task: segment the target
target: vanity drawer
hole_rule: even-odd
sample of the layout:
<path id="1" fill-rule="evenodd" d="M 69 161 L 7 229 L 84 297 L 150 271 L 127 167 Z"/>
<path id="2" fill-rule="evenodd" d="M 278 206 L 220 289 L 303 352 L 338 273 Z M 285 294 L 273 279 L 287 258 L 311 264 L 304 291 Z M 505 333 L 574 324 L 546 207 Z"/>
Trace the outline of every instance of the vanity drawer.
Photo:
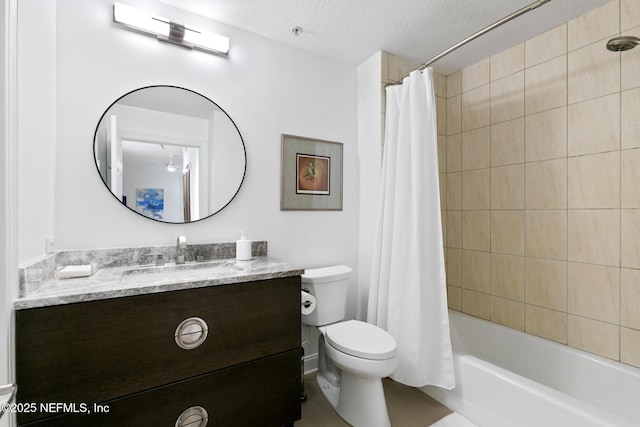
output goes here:
<path id="1" fill-rule="evenodd" d="M 289 350 L 300 351 L 300 306 L 299 297 L 300 277 L 284 278 L 171 292 L 16 311 L 16 342 L 18 402 L 72 402 L 92 404 L 107 401 Z M 187 351 L 176 344 L 175 333 L 177 326 L 184 320 L 194 316 L 203 319 L 208 326 L 208 336 L 199 347 Z M 19 414 L 19 422 L 37 419 L 47 414 Z"/>
<path id="2" fill-rule="evenodd" d="M 290 351 L 226 369 L 220 371 L 103 404 L 103 408 L 108 408 L 108 412 L 102 413 L 64 415 L 41 420 L 29 425 L 41 427 L 77 427 L 94 426 L 105 427 L 174 426 L 179 416 L 187 409 L 202 413 L 201 407 L 206 411 L 209 426 L 268 427 L 276 427 L 291 424 L 301 417 L 300 383 L 300 350 Z"/>

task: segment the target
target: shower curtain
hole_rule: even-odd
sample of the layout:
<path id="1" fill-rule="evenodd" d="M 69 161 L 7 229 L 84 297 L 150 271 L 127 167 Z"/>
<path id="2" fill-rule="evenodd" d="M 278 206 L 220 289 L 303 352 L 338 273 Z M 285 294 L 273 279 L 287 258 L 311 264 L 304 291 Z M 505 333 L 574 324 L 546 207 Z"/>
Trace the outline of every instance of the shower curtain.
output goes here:
<path id="1" fill-rule="evenodd" d="M 399 85 L 387 87 L 385 143 L 377 228 L 375 238 L 367 321 L 388 331 L 396 339 L 399 366 L 391 376 L 396 381 L 412 386 L 434 385 L 449 389 L 455 386 L 448 318 L 440 205 L 435 100 L 432 68 L 422 71 L 414 71 Z"/>

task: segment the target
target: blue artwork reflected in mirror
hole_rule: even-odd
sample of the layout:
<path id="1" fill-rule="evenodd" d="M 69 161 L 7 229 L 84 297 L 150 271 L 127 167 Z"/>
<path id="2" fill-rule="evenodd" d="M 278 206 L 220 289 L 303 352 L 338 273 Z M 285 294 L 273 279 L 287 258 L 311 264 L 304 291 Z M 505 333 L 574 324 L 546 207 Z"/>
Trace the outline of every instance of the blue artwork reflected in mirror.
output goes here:
<path id="1" fill-rule="evenodd" d="M 153 219 L 162 220 L 164 217 L 164 189 L 148 188 L 143 189 L 136 189 L 136 211 L 143 215 Z"/>

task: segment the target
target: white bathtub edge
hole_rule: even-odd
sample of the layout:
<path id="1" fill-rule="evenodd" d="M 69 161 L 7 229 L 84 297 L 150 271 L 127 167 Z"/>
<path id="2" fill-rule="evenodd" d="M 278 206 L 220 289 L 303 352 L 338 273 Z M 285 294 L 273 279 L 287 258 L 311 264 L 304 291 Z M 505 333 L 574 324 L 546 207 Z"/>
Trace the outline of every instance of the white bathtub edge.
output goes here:
<path id="1" fill-rule="evenodd" d="M 566 427 L 637 427 L 638 424 L 628 419 L 592 405 L 508 371 L 485 361 L 469 355 L 454 353 L 454 365 L 456 377 L 456 388 L 450 391 L 434 386 L 424 386 L 421 390 L 448 408 L 459 413 L 481 427 L 538 427 L 542 425 L 556 425 Z"/>

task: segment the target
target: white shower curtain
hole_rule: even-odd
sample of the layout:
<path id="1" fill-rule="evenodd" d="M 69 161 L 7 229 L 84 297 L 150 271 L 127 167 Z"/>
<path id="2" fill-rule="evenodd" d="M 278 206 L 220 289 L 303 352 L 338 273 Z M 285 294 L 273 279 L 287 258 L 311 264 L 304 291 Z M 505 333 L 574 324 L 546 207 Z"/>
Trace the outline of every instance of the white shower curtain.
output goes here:
<path id="1" fill-rule="evenodd" d="M 429 384 L 451 389 L 455 385 L 447 307 L 446 286 L 440 206 L 435 99 L 432 68 L 421 71 L 413 71 L 401 84 L 387 88 L 385 144 L 377 229 L 375 238 L 367 321 L 386 329 L 396 339 L 399 365 L 391 377 L 401 383 L 418 387 Z"/>

